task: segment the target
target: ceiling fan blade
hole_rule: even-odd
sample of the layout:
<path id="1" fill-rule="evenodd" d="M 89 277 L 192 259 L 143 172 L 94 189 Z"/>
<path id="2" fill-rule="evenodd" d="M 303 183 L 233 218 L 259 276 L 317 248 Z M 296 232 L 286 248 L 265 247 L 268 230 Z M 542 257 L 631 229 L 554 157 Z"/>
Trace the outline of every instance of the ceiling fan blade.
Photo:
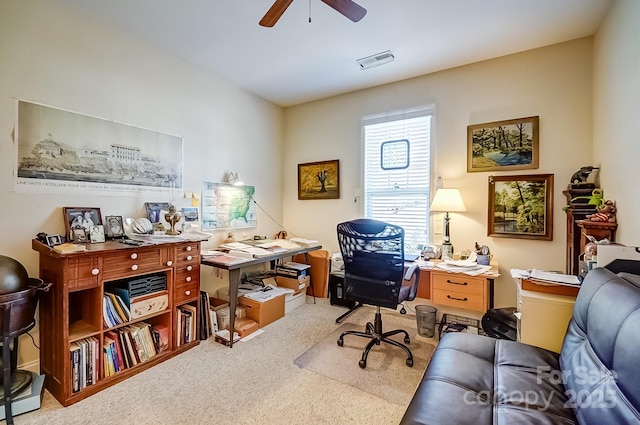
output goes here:
<path id="1" fill-rule="evenodd" d="M 276 0 L 271 7 L 260 21 L 259 25 L 266 27 L 273 27 L 293 1 L 294 0 Z"/>
<path id="2" fill-rule="evenodd" d="M 321 0 L 326 4 L 334 9 L 349 19 L 354 22 L 358 22 L 366 15 L 367 11 L 362 7 L 351 0 Z"/>

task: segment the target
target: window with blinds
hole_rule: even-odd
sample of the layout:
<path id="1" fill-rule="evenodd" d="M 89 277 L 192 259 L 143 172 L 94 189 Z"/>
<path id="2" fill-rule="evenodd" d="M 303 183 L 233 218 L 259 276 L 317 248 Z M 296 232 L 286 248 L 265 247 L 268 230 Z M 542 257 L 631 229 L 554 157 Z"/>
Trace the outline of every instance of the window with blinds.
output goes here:
<path id="1" fill-rule="evenodd" d="M 402 226 L 405 230 L 405 248 L 428 244 L 429 226 L 430 173 L 430 156 L 431 112 L 426 110 L 409 114 L 373 119 L 363 119 L 364 157 L 364 216 Z"/>

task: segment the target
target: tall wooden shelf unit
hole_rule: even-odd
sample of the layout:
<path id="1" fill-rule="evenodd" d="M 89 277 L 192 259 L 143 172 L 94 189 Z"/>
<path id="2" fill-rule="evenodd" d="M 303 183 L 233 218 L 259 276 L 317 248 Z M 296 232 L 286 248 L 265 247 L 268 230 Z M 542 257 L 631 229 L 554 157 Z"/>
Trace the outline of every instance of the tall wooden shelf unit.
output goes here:
<path id="1" fill-rule="evenodd" d="M 188 304 L 196 308 L 196 324 L 199 323 L 200 281 L 200 241 L 173 242 L 154 245 L 132 246 L 113 241 L 87 245 L 87 252 L 61 254 L 37 240 L 32 240 L 32 248 L 39 253 L 40 278 L 53 284 L 50 291 L 41 296 L 39 304 L 40 370 L 46 375 L 45 386 L 62 405 L 68 406 L 168 359 L 199 344 L 199 334 L 188 344 L 180 344 L 178 340 L 177 317 L 179 307 Z M 145 276 L 164 272 L 167 278 L 168 308 L 115 327 L 108 328 L 102 319 L 104 285 L 116 280 Z M 105 332 L 139 322 L 167 326 L 170 330 L 168 349 L 135 366 L 106 377 L 103 368 L 103 345 Z M 99 357 L 98 381 L 75 393 L 72 390 L 72 368 L 69 344 L 89 336 L 98 339 Z"/>

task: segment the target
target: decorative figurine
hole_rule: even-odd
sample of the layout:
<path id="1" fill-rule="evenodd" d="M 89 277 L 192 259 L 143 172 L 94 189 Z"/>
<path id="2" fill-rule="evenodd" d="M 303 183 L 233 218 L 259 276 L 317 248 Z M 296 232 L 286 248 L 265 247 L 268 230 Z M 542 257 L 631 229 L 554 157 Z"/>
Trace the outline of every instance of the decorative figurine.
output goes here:
<path id="1" fill-rule="evenodd" d="M 570 186 L 579 187 L 588 184 L 587 180 L 589 176 L 594 170 L 598 170 L 598 167 L 588 166 L 583 166 L 577 171 L 572 175 L 570 182 Z"/>
<path id="2" fill-rule="evenodd" d="M 165 233 L 168 235 L 177 235 L 181 233 L 174 228 L 176 224 L 180 219 L 180 214 L 176 212 L 174 204 L 170 204 L 168 213 L 165 214 L 165 219 L 170 225 L 170 229 Z"/>

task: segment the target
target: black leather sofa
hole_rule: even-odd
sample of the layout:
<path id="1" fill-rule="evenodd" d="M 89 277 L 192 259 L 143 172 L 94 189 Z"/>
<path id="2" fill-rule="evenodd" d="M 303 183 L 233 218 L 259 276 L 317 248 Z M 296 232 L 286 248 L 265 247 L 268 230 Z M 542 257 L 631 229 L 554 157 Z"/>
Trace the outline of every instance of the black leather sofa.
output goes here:
<path id="1" fill-rule="evenodd" d="M 580 289 L 560 354 L 517 342 L 461 333 L 449 333 L 442 338 L 400 424 L 502 425 L 519 424 L 583 424 L 603 425 L 640 424 L 640 276 L 621 273 L 617 275 L 600 267 L 589 272 Z"/>

